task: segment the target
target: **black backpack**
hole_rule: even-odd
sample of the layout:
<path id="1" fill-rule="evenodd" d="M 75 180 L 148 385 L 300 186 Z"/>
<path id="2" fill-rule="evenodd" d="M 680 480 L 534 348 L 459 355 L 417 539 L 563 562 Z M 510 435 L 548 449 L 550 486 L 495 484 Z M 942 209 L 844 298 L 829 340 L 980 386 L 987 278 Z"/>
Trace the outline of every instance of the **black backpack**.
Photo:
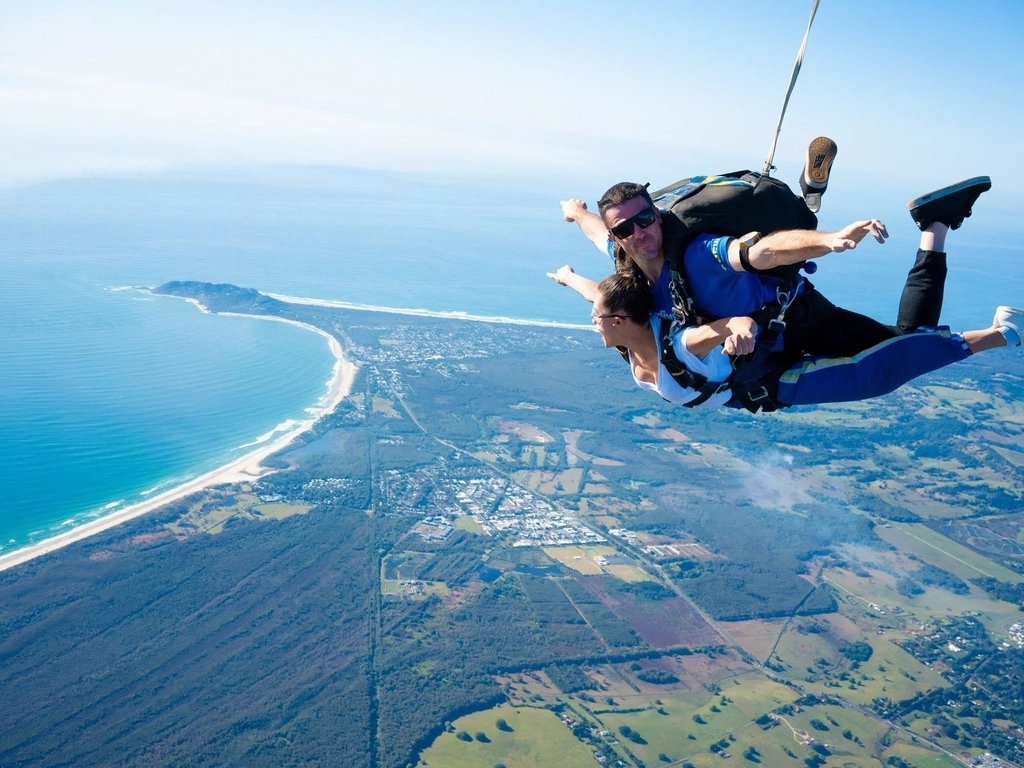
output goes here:
<path id="1" fill-rule="evenodd" d="M 780 180 L 753 171 L 738 171 L 716 176 L 701 176 L 684 179 L 651 193 L 655 206 L 672 219 L 663 229 L 665 238 L 663 249 L 669 270 L 676 322 L 664 324 L 659 342 L 661 362 L 680 385 L 698 390 L 701 394 L 687 405 L 693 408 L 724 388 L 731 388 L 749 410 L 775 410 L 774 393 L 767 390 L 761 379 L 777 367 L 768 363 L 768 355 L 785 325 L 778 317 L 783 308 L 780 302 L 769 305 L 754 315 L 763 329 L 754 352 L 736 361 L 733 374 L 728 382 L 717 385 L 690 371 L 678 361 L 671 347 L 671 334 L 677 323 L 692 323 L 699 315 L 712 320 L 695 302 L 683 273 L 683 255 L 690 240 L 701 234 L 741 237 L 755 231 L 763 235 L 780 230 L 817 228 L 817 217 L 807 207 L 805 201 Z M 788 303 L 794 279 L 802 268 L 812 273 L 814 265 L 803 262 L 771 270 L 767 274 L 780 278 L 779 297 Z"/>
<path id="2" fill-rule="evenodd" d="M 756 231 L 764 235 L 780 230 L 817 228 L 817 218 L 807 207 L 805 201 L 780 180 L 752 171 L 737 171 L 715 176 L 700 176 L 683 179 L 650 194 L 655 204 L 663 212 L 672 214 L 683 225 L 684 237 L 688 239 L 706 233 L 737 237 Z"/>
<path id="3" fill-rule="evenodd" d="M 651 193 L 655 206 L 672 219 L 664 225 L 665 240 L 663 250 L 670 273 L 676 314 L 679 319 L 693 319 L 699 315 L 709 319 L 719 319 L 701 310 L 694 301 L 683 272 L 683 255 L 690 239 L 705 233 L 739 238 L 754 231 L 765 235 L 780 230 L 817 228 L 817 217 L 807 207 L 805 201 L 780 180 L 752 171 L 737 171 L 714 176 L 700 176 L 684 179 Z M 788 284 L 805 265 L 800 263 L 767 272 Z"/>

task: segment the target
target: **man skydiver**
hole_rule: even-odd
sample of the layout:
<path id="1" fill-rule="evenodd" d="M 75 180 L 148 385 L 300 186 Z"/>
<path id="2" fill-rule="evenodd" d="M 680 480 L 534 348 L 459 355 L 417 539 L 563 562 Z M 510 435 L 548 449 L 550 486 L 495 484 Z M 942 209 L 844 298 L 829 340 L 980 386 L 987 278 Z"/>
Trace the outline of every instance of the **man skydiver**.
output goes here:
<path id="1" fill-rule="evenodd" d="M 594 304 L 591 316 L 606 346 L 617 346 L 629 363 L 636 384 L 672 402 L 692 407 L 725 406 L 769 410 L 797 405 L 865 399 L 890 392 L 913 378 L 966 358 L 970 354 L 1005 346 L 1020 346 L 1024 329 L 1024 310 L 998 306 L 991 327 L 952 335 L 948 328 L 936 327 L 941 306 L 942 280 L 936 285 L 922 283 L 922 273 L 911 270 L 900 306 L 905 319 L 915 316 L 929 319 L 920 326 L 903 330 L 853 356 L 769 354 L 770 364 L 760 369 L 733 374 L 734 356 L 741 360 L 754 349 L 758 325 L 748 316 L 735 316 L 704 323 L 678 324 L 656 312 L 652 293 L 643 274 L 636 272 L 616 273 L 597 284 L 565 267 L 550 277 L 575 289 Z M 929 221 L 921 213 L 947 215 L 952 195 L 935 193 L 912 200 L 909 206 L 918 226 L 924 225 L 918 259 L 943 247 L 948 226 Z M 754 402 L 748 395 L 755 387 L 766 396 Z M 740 380 L 743 373 L 753 373 L 752 380 Z"/>
<path id="2" fill-rule="evenodd" d="M 858 221 L 835 233 L 800 230 L 777 232 L 749 245 L 735 238 L 725 238 L 707 234 L 683 239 L 674 232 L 681 225 L 671 216 L 658 211 L 643 185 L 624 182 L 609 188 L 599 203 L 600 216 L 589 212 L 580 200 L 562 202 L 563 218 L 574 222 L 600 250 L 613 249 L 618 270 L 640 272 L 651 286 L 655 312 L 669 316 L 673 302 L 666 256 L 682 263 L 689 287 L 705 320 L 753 314 L 773 302 L 780 279 L 757 272 L 855 248 L 869 233 L 880 243 L 889 235 L 879 220 Z M 853 355 L 883 341 L 924 326 L 938 325 L 946 272 L 945 237 L 949 229 L 958 229 L 979 195 L 992 186 L 988 177 L 975 177 L 917 198 L 907 205 L 922 234 L 921 245 L 906 284 L 895 326 L 887 326 L 870 318 L 835 306 L 807 282 L 797 286 L 796 297 L 786 313 L 785 349 L 795 354 Z M 578 281 L 564 282 L 572 267 L 564 267 L 550 277 L 578 289 Z"/>

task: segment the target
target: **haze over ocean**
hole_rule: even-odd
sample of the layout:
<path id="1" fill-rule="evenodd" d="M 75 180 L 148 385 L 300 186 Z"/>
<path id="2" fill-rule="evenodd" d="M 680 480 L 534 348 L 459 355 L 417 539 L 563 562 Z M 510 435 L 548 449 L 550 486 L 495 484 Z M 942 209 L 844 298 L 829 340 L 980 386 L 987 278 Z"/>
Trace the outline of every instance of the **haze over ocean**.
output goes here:
<path id="1" fill-rule="evenodd" d="M 603 276 L 610 266 L 558 213 L 558 199 L 575 194 L 596 198 L 604 188 L 582 185 L 559 187 L 349 170 L 300 168 L 229 174 L 64 180 L 0 192 L 0 423 L 1 553 L 38 541 L 113 508 L 126 505 L 223 464 L 311 408 L 324 393 L 334 360 L 321 336 L 292 326 L 253 319 L 205 315 L 181 301 L 121 288 L 182 280 L 229 282 L 267 292 L 380 306 L 586 324 L 588 310 L 574 294 L 546 279 L 544 273 L 568 262 L 588 276 Z M 1024 270 L 1019 269 L 1021 230 L 985 213 L 983 197 L 975 216 L 949 238 L 950 265 L 945 318 L 954 328 L 986 326 L 997 303 L 1024 303 Z M 918 234 L 900 204 L 882 200 L 882 210 L 845 212 L 827 198 L 821 226 L 831 229 L 865 215 L 879 215 L 889 223 L 892 241 L 823 261 L 814 280 L 832 299 L 890 322 Z"/>

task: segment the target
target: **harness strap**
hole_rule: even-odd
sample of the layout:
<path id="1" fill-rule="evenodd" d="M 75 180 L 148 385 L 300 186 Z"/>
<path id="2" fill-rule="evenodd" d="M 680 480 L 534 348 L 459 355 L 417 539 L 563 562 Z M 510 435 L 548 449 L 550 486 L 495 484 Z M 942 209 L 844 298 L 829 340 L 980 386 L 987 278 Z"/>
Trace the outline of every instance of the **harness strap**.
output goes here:
<path id="1" fill-rule="evenodd" d="M 675 322 L 686 324 L 692 324 L 696 319 L 695 302 L 688 288 L 681 270 L 681 265 L 675 263 L 675 259 L 666 262 L 669 269 L 669 290 L 672 301 L 672 311 Z"/>
<path id="2" fill-rule="evenodd" d="M 777 410 L 779 406 L 760 379 L 773 368 L 767 361 L 768 354 L 786 327 L 785 322 L 778 319 L 771 319 L 762 333 L 753 353 L 735 361 L 732 375 L 728 378 L 734 394 L 747 409 L 754 413 L 759 411 L 770 412 Z"/>
<path id="3" fill-rule="evenodd" d="M 777 288 L 777 302 L 767 308 L 768 321 L 756 343 L 754 351 L 748 355 L 734 360 L 733 371 L 726 383 L 732 387 L 734 394 L 747 409 L 754 413 L 760 411 L 773 412 L 780 406 L 770 394 L 760 379 L 774 369 L 768 362 L 768 356 L 785 330 L 785 314 L 794 298 L 794 285 L 796 274 L 795 270 L 789 275 L 784 283 Z"/>

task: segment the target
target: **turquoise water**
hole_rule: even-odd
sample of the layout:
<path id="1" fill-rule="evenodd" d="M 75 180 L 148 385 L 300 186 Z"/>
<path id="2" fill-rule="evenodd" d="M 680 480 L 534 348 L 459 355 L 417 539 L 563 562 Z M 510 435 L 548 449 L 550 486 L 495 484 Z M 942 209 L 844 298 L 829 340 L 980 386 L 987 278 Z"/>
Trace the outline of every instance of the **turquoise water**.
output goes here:
<path id="1" fill-rule="evenodd" d="M 203 314 L 186 302 L 133 291 L 114 291 L 79 274 L 5 263 L 0 296 L 2 371 L 0 482 L 5 500 L 0 511 L 0 541 L 4 551 L 42 539 L 121 504 L 131 503 L 223 464 L 228 458 L 252 450 L 252 443 L 293 419 L 308 417 L 305 411 L 323 395 L 335 360 L 322 337 L 294 326 L 248 318 L 226 318 Z"/>
<path id="2" fill-rule="evenodd" d="M 557 200 L 577 193 L 596 197 L 602 191 L 540 184 L 503 186 L 472 181 L 302 169 L 246 175 L 70 180 L 0 192 L 0 468 L 0 553 L 38 541 L 81 521 L 178 484 L 227 462 L 290 420 L 303 418 L 324 394 L 334 361 L 322 336 L 293 326 L 256 319 L 205 315 L 186 302 L 123 288 L 182 279 L 229 282 L 270 292 L 375 305 L 586 324 L 589 309 L 569 291 L 544 278 L 544 273 L 568 262 L 595 278 L 607 271 L 608 261 L 559 218 Z M 955 327 L 987 325 L 996 303 L 1024 303 L 1020 232 L 985 219 L 982 211 L 952 237 L 946 320 Z M 891 317 L 917 240 L 909 224 L 893 226 L 907 213 L 896 210 L 877 214 L 889 217 L 892 240 L 888 245 L 835 257 L 815 278 L 831 298 L 884 319 Z"/>

